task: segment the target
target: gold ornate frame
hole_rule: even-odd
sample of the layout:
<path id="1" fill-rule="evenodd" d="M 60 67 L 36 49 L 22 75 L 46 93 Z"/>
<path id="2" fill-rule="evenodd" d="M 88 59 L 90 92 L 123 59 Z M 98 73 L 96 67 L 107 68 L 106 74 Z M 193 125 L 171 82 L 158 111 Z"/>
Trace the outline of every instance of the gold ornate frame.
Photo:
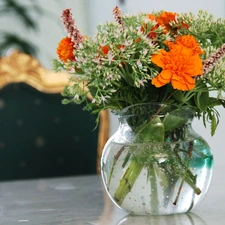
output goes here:
<path id="1" fill-rule="evenodd" d="M 56 73 L 52 71 L 48 70 L 41 66 L 38 60 L 26 54 L 17 51 L 13 51 L 11 55 L 0 58 L 0 89 L 9 84 L 23 82 L 31 86 L 41 92 L 52 94 L 55 93 L 61 93 L 66 85 L 69 85 L 69 81 L 70 75 L 67 73 Z M 102 153 L 103 148 L 105 144 L 109 137 L 109 114 L 108 109 L 100 113 L 99 133 L 98 137 L 97 156 L 97 173 L 100 174 L 100 160 Z"/>

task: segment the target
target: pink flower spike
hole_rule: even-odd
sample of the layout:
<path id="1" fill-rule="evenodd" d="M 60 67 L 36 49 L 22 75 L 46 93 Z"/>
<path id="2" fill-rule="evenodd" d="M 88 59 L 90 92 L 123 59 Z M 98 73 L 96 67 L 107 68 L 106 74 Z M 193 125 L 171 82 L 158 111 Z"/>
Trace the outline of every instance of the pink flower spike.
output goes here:
<path id="1" fill-rule="evenodd" d="M 115 21 L 119 24 L 124 28 L 125 27 L 124 23 L 122 19 L 122 16 L 121 11 L 117 5 L 113 10 L 113 13 Z"/>
<path id="2" fill-rule="evenodd" d="M 74 42 L 74 47 L 77 48 L 78 48 L 80 43 L 82 43 L 83 39 L 83 38 L 75 23 L 75 21 L 71 12 L 71 9 L 67 9 L 63 10 L 61 18 L 66 31 L 68 33 L 68 37 Z"/>

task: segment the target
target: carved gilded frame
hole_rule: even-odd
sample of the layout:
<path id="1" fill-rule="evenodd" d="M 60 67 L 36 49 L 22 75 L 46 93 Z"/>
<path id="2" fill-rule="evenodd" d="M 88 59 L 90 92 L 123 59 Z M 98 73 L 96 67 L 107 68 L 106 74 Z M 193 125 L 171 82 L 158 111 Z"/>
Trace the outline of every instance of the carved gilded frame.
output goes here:
<path id="1" fill-rule="evenodd" d="M 13 51 L 11 55 L 0 58 L 0 89 L 9 84 L 23 82 L 31 86 L 41 92 L 52 94 L 55 93 L 61 93 L 66 85 L 69 85 L 69 79 L 70 75 L 67 73 L 56 73 L 52 71 L 48 70 L 41 66 L 38 60 L 26 54 L 17 51 Z M 97 163 L 96 165 L 97 173 L 100 174 L 100 160 L 102 153 L 103 148 L 105 144 L 109 137 L 109 114 L 108 110 L 106 110 L 101 112 L 100 117 L 99 130 L 97 152 Z"/>

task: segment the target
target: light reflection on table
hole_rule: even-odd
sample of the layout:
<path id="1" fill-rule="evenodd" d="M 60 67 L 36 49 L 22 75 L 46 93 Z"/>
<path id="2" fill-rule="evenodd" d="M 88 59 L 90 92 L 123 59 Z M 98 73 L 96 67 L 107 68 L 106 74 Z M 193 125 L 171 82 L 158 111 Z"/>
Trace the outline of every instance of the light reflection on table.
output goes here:
<path id="1" fill-rule="evenodd" d="M 195 209 L 191 213 L 185 214 L 179 214 L 167 216 L 136 216 L 130 215 L 122 211 L 113 205 L 104 190 L 100 176 L 86 176 L 70 177 L 51 179 L 43 179 L 26 181 L 0 182 L 0 224 L 7 225 L 21 224 L 24 225 L 45 225 L 52 224 L 56 225 L 60 224 L 73 225 L 147 225 L 171 225 L 175 224 L 180 225 L 223 225 L 225 220 L 225 208 L 223 204 L 225 201 L 225 184 L 224 179 L 219 179 L 224 175 L 216 173 L 214 177 L 210 190 L 205 200 Z"/>
<path id="2" fill-rule="evenodd" d="M 128 215 L 121 219 L 117 224 L 118 225 L 125 225 L 142 224 L 163 225 L 175 225 L 173 224 L 182 225 L 197 225 L 195 224 L 202 225 L 207 225 L 205 221 L 200 217 L 198 215 L 191 213 L 187 213 L 189 214 L 182 214 L 163 216 L 136 216 Z"/>

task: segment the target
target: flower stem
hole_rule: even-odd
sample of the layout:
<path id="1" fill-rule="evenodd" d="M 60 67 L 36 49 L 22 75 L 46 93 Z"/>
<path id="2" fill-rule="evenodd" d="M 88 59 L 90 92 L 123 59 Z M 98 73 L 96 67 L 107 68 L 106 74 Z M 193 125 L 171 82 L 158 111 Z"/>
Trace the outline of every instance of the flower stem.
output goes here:
<path id="1" fill-rule="evenodd" d="M 153 163 L 150 163 L 148 171 L 149 175 L 149 178 L 151 186 L 151 192 L 150 190 L 151 195 L 150 202 L 151 208 L 151 212 L 152 212 L 156 213 L 158 209 L 157 205 L 158 206 L 159 205 L 158 194 L 157 183 L 157 179 Z"/>
<path id="2" fill-rule="evenodd" d="M 188 168 L 183 162 L 177 152 L 176 153 L 176 158 L 175 160 L 177 161 L 176 165 L 179 165 L 179 168 L 175 168 L 175 170 L 186 183 L 194 190 L 195 194 L 199 195 L 200 193 L 201 195 L 201 191 L 196 185 L 196 175 L 193 175 L 191 171 Z"/>
<path id="3" fill-rule="evenodd" d="M 124 150 L 126 148 L 123 146 L 114 157 L 114 159 L 112 167 L 110 171 L 108 182 L 108 188 L 110 185 L 112 176 L 115 166 L 116 163 L 118 159 Z"/>
<path id="4" fill-rule="evenodd" d="M 173 201 L 173 205 L 177 205 L 177 202 L 179 198 L 181 192 L 185 179 L 183 178 L 179 187 L 178 192 L 176 196 L 176 198 L 174 202 Z"/>
<path id="5" fill-rule="evenodd" d="M 124 199 L 131 190 L 134 184 L 142 169 L 144 164 L 139 162 L 133 158 L 133 159 L 130 160 L 130 162 L 129 166 L 121 179 L 114 195 L 114 198 L 116 202 L 120 205 L 121 205 Z"/>

